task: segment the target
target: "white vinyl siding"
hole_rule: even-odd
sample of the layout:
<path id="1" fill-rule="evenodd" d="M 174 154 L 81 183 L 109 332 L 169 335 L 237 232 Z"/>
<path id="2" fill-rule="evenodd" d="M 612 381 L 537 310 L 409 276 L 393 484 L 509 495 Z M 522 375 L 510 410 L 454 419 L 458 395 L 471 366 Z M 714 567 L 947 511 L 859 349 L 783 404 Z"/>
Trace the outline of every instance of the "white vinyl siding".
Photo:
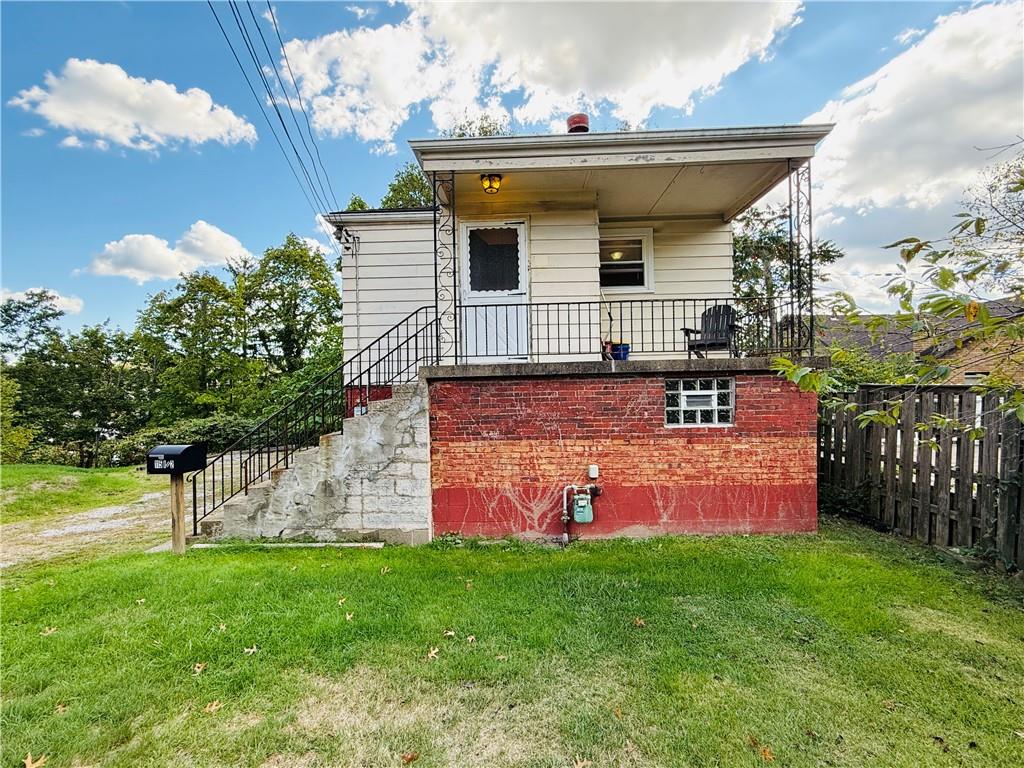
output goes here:
<path id="1" fill-rule="evenodd" d="M 378 337 L 418 307 L 434 304 L 433 220 L 429 218 L 424 222 L 394 224 L 382 223 L 353 224 L 348 227 L 360 239 L 357 257 L 347 253 L 343 256 L 342 285 L 346 356 L 350 355 Z M 358 282 L 356 278 L 356 261 L 358 257 Z"/>
<path id="2" fill-rule="evenodd" d="M 525 221 L 528 230 L 529 302 L 597 302 L 602 296 L 599 281 L 599 239 L 601 230 L 653 229 L 654 291 L 608 292 L 603 295 L 610 302 L 669 298 L 684 299 L 727 299 L 732 293 L 732 226 L 718 219 L 599 222 L 595 201 L 574 200 L 555 210 L 532 210 L 529 201 L 505 203 L 500 217 Z M 354 256 L 345 254 L 342 271 L 346 348 L 350 354 L 372 341 L 416 308 L 434 304 L 433 220 L 427 215 L 421 221 L 348 223 L 349 230 L 360 238 L 357 287 Z M 581 317 L 577 312 L 559 321 L 553 308 L 546 313 L 539 309 L 534 317 L 548 327 L 532 329 L 532 352 L 546 360 L 579 358 L 568 350 L 598 349 L 600 340 L 608 336 L 606 312 Z M 699 310 L 693 317 L 676 317 L 666 334 L 683 326 L 699 327 Z M 644 323 L 646 331 L 662 334 L 660 311 Z M 630 341 L 634 331 L 627 325 L 616 329 L 614 341 Z M 465 219 L 482 220 L 479 207 L 465 213 Z M 671 353 L 646 355 L 634 352 L 633 357 L 671 357 Z"/>
<path id="3" fill-rule="evenodd" d="M 653 257 L 654 291 L 607 291 L 604 296 L 616 311 L 621 307 L 621 318 L 615 311 L 615 341 L 627 341 L 638 347 L 641 325 L 644 337 L 673 344 L 681 350 L 683 338 L 680 331 L 682 327 L 699 328 L 703 300 L 724 300 L 732 296 L 732 227 L 718 218 L 652 221 L 627 221 L 602 224 L 601 231 L 612 232 L 633 227 L 653 227 Z M 647 308 L 635 304 L 633 319 L 628 316 L 629 305 L 615 305 L 621 300 L 694 299 L 702 301 L 698 305 L 690 302 Z M 641 353 L 634 349 L 630 358 L 648 358 L 671 357 L 671 353 Z"/>

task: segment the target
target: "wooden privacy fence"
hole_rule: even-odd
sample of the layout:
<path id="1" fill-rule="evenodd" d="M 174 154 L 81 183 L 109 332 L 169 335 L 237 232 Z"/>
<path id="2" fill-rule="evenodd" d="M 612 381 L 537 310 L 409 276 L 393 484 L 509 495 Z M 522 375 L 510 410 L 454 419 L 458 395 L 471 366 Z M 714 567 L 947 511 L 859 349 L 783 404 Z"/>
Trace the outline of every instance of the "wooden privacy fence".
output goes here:
<path id="1" fill-rule="evenodd" d="M 820 484 L 853 492 L 861 514 L 888 530 L 935 546 L 973 548 L 994 554 L 1008 564 L 1024 565 L 1024 505 L 1022 489 L 1024 470 L 1024 428 L 1013 414 L 999 412 L 1000 394 L 979 395 L 964 386 L 939 386 L 920 390 L 908 387 L 869 385 L 841 397 L 857 409 L 822 409 L 819 420 L 818 467 Z M 896 425 L 857 425 L 856 414 L 872 408 L 881 410 L 887 401 L 902 401 L 901 413 Z M 931 424 L 936 414 L 985 430 L 983 435 L 975 438 L 955 427 L 917 429 L 917 424 Z"/>

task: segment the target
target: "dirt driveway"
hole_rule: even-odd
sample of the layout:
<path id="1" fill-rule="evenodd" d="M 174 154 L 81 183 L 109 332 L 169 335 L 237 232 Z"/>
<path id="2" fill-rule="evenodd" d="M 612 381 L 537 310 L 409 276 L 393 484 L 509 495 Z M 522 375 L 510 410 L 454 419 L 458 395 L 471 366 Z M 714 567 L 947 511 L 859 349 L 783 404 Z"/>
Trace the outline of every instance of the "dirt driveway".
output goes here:
<path id="1" fill-rule="evenodd" d="M 88 511 L 42 519 L 0 525 L 0 568 L 65 557 L 95 551 L 140 551 L 170 538 L 170 525 L 167 492 L 145 493 L 139 500 L 128 504 L 96 508 Z"/>

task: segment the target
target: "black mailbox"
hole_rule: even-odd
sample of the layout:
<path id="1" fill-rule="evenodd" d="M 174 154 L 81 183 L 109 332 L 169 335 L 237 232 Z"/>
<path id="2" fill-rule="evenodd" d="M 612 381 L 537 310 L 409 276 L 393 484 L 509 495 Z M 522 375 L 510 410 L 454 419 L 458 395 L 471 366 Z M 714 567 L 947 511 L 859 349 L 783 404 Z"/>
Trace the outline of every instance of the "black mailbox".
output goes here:
<path id="1" fill-rule="evenodd" d="M 201 470 L 205 467 L 207 460 L 206 447 L 204 443 L 187 445 L 161 445 L 150 450 L 147 456 L 147 474 L 156 474 L 180 475 L 184 473 Z"/>

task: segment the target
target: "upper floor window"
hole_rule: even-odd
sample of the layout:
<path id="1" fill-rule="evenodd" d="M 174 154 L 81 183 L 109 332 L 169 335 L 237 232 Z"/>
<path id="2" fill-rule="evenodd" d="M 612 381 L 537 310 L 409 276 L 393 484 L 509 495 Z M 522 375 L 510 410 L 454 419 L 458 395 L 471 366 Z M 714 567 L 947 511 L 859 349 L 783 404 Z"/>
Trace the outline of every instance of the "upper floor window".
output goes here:
<path id="1" fill-rule="evenodd" d="M 599 273 L 600 287 L 615 292 L 648 291 L 653 289 L 653 237 L 651 229 L 635 229 L 631 230 L 602 230 L 599 241 Z"/>

